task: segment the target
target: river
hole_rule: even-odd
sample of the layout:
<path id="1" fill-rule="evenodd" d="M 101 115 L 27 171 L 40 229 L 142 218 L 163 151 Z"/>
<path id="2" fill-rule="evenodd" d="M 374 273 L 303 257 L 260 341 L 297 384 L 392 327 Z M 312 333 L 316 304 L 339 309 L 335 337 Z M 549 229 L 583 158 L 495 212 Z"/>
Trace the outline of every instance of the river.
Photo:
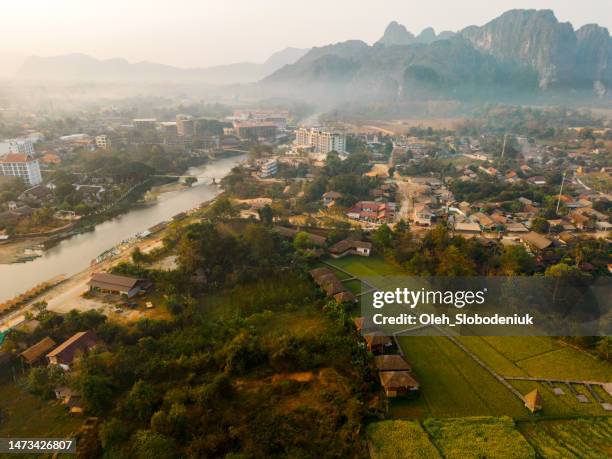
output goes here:
<path id="1" fill-rule="evenodd" d="M 7 300 L 43 282 L 62 274 L 72 275 L 88 267 L 92 259 L 108 249 L 162 221 L 169 220 L 172 216 L 195 207 L 220 193 L 219 187 L 210 184 L 213 178 L 218 182 L 237 164 L 246 157 L 242 155 L 217 160 L 202 166 L 190 168 L 186 174 L 199 177 L 198 181 L 190 188 L 160 194 L 155 202 L 149 205 L 135 208 L 117 217 L 97 225 L 93 231 L 83 233 L 63 240 L 51 248 L 45 251 L 43 256 L 28 263 L 0 264 L 0 302 Z"/>

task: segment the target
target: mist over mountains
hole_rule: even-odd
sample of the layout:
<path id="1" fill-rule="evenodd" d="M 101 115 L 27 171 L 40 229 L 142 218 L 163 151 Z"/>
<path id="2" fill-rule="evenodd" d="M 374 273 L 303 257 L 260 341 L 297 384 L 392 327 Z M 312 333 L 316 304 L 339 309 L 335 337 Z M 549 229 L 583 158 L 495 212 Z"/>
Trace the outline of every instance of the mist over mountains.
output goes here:
<path id="1" fill-rule="evenodd" d="M 594 24 L 586 25 L 575 31 L 570 23 L 560 23 L 551 10 L 511 10 L 482 26 L 470 26 L 456 33 L 444 32 L 438 35 L 430 27 L 416 36 L 395 21 L 388 25 L 382 38 L 371 46 L 362 41 L 354 40 L 313 48 L 294 64 L 283 67 L 264 79 L 261 84 L 266 91 L 285 95 L 298 90 L 308 92 L 311 97 L 328 98 L 338 101 L 383 101 L 484 98 L 528 92 L 536 94 L 547 92 L 585 91 L 597 97 L 609 97 L 612 86 L 612 40 L 607 29 Z"/>
<path id="2" fill-rule="evenodd" d="M 118 58 L 101 60 L 82 54 L 73 54 L 50 57 L 41 57 L 33 56 L 28 58 L 17 72 L 17 76 L 22 78 L 76 81 L 144 81 L 148 82 L 161 81 L 197 82 L 205 84 L 217 85 L 254 82 L 272 73 L 285 65 L 293 63 L 306 53 L 309 49 L 286 48 L 273 54 L 263 64 L 246 62 L 202 68 L 185 69 L 163 64 L 148 62 L 129 63 L 127 60 Z"/>
<path id="3" fill-rule="evenodd" d="M 393 104 L 408 101 L 454 100 L 493 100 L 552 96 L 607 100 L 612 93 L 612 40 L 607 29 L 591 23 L 575 30 L 570 23 L 559 22 L 551 10 L 511 10 L 481 26 L 470 26 L 456 32 L 446 31 L 437 34 L 431 26 L 415 35 L 396 21 L 390 23 L 379 40 L 371 45 L 359 40 L 351 40 L 309 49 L 287 48 L 273 55 L 263 63 L 240 63 L 204 68 L 185 69 L 149 62 L 129 63 L 122 59 L 99 60 L 80 54 L 44 58 L 29 57 L 18 73 L 18 77 L 38 79 L 105 81 L 184 82 L 224 86 L 240 83 L 251 83 L 237 88 L 218 89 L 234 97 L 260 98 L 281 97 L 328 105 L 343 103 L 372 103 Z"/>

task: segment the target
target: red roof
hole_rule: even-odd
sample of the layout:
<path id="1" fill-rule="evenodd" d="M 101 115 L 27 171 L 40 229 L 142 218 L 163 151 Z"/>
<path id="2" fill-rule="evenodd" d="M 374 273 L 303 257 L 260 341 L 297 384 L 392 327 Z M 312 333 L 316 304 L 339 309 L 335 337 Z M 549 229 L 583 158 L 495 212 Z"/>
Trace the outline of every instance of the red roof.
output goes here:
<path id="1" fill-rule="evenodd" d="M 2 158 L 1 162 L 6 163 L 24 163 L 28 162 L 33 161 L 33 160 L 32 156 L 25 154 L 21 154 L 9 153 L 3 158 Z"/>

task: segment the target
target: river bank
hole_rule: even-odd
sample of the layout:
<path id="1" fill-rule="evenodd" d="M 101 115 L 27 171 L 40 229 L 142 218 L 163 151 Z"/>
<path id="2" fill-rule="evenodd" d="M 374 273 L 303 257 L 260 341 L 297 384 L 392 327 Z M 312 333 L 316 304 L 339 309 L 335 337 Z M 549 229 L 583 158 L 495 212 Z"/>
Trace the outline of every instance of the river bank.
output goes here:
<path id="1" fill-rule="evenodd" d="M 93 231 L 97 225 L 140 207 L 154 204 L 161 194 L 184 190 L 193 186 L 180 181 L 176 178 L 154 176 L 134 186 L 111 206 L 98 213 L 92 214 L 45 234 L 37 235 L 17 235 L 7 242 L 0 244 L 0 265 L 20 262 L 28 252 L 39 251 L 42 245 L 46 251 L 63 240 L 85 232 Z M 212 163 L 208 158 L 202 163 L 194 165 L 182 173 L 187 173 L 191 170 L 203 168 Z M 220 160 L 239 155 L 221 155 Z"/>
<path id="2" fill-rule="evenodd" d="M 0 265 L 0 278 L 4 279 L 0 284 L 0 302 L 11 298 L 39 283 L 61 274 L 70 277 L 82 271 L 90 266 L 90 262 L 104 252 L 134 238 L 136 234 L 142 233 L 161 222 L 168 221 L 178 214 L 198 207 L 203 203 L 215 198 L 221 191 L 217 185 L 211 185 L 214 178 L 217 182 L 223 177 L 236 165 L 244 159 L 244 155 L 217 160 L 200 167 L 189 169 L 189 175 L 197 176 L 200 180 L 191 187 L 160 193 L 154 202 L 137 206 L 131 210 L 94 226 L 91 230 L 79 233 L 54 243 L 52 247 L 45 250 L 43 256 L 31 262 L 5 265 Z"/>

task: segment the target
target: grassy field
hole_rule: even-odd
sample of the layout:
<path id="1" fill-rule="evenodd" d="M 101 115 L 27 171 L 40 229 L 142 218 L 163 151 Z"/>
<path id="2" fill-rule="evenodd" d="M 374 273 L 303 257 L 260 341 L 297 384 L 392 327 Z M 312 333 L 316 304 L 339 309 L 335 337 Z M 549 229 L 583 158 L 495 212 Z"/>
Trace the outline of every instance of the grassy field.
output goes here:
<path id="1" fill-rule="evenodd" d="M 579 458 L 600 459 L 612 457 L 612 418 L 593 418 L 585 419 L 560 420 L 518 423 L 520 430 L 541 457 L 550 458 Z"/>
<path id="2" fill-rule="evenodd" d="M 438 451 L 429 439 L 427 434 L 423 429 L 418 421 L 385 421 L 373 423 L 368 426 L 366 430 L 369 443 L 371 459 L 413 459 L 428 458 L 435 459 L 441 457 Z"/>
<path id="3" fill-rule="evenodd" d="M 532 376 L 541 377 L 551 377 L 565 379 L 590 380 L 607 382 L 612 380 L 612 365 L 603 361 L 598 360 L 582 352 L 570 347 L 559 347 L 553 351 L 516 362 L 517 364 Z"/>
<path id="4" fill-rule="evenodd" d="M 424 422 L 424 427 L 444 457 L 451 459 L 484 458 L 524 459 L 536 457 L 534 450 L 516 428 L 513 420 L 506 417 L 501 418 L 467 418 L 439 420 L 435 419 L 429 419 Z"/>
<path id="5" fill-rule="evenodd" d="M 390 408 L 391 415 L 402 418 L 413 417 L 436 417 L 440 418 L 466 416 L 528 416 L 522 404 L 513 394 L 453 343 L 445 337 L 400 337 L 399 342 L 408 361 L 412 364 L 416 377 L 421 384 L 421 396 L 414 400 L 392 401 Z"/>
<path id="6" fill-rule="evenodd" d="M 387 262 L 384 258 L 375 256 L 367 257 L 351 256 L 338 259 L 328 260 L 329 263 L 351 273 L 353 276 L 361 278 L 388 276 L 397 276 L 406 275 L 403 271 Z"/>
<path id="7" fill-rule="evenodd" d="M 53 401 L 45 401 L 28 393 L 15 384 L 7 382 L 0 384 L 0 437 L 62 437 L 76 431 L 82 423 L 82 419 L 68 416 L 66 408 Z"/>

